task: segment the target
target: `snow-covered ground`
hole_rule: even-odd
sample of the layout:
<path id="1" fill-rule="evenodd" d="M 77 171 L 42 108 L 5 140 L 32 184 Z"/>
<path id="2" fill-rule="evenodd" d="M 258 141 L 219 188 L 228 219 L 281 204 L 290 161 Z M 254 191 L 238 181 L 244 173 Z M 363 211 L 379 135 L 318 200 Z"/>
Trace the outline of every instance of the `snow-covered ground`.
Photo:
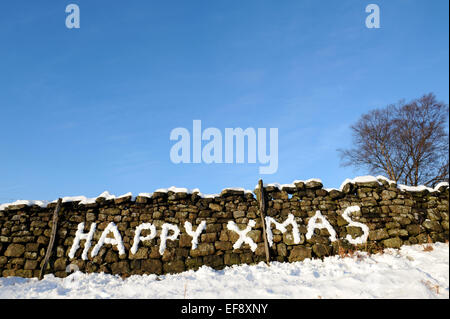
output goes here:
<path id="1" fill-rule="evenodd" d="M 196 271 L 191 271 L 180 274 L 159 276 L 152 275 L 144 276 L 133 276 L 124 280 L 119 277 L 103 274 L 85 274 L 77 272 L 63 279 L 56 278 L 52 275 L 48 275 L 41 281 L 16 277 L 0 278 L 0 298 L 449 298 L 449 243 L 437 243 L 430 245 L 403 246 L 400 250 L 386 249 L 384 253 L 369 256 L 365 253 L 357 253 L 350 257 L 329 257 L 322 261 L 316 259 L 293 263 L 271 263 L 270 268 L 263 263 L 251 266 L 247 265 L 229 267 L 221 271 L 216 271 L 208 267 L 203 267 Z"/>

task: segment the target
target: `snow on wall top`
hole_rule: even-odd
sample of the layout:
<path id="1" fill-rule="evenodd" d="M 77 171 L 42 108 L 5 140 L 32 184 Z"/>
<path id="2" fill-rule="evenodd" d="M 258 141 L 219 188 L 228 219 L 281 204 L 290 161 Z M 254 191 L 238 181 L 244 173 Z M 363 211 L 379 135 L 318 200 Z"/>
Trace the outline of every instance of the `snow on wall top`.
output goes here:
<path id="1" fill-rule="evenodd" d="M 62 202 L 80 202 L 77 204 L 82 205 L 91 204 L 96 202 L 97 198 L 102 198 L 109 200 L 127 197 L 131 197 L 133 201 L 135 198 L 131 192 L 118 196 L 113 195 L 106 191 L 96 197 L 92 198 L 88 198 L 84 196 L 70 196 L 62 198 Z M 202 194 L 198 188 L 193 189 L 173 187 L 167 188 L 156 189 L 153 193 L 139 193 L 138 196 L 151 198 L 154 193 L 165 193 L 171 192 L 176 193 L 184 193 L 191 194 L 195 193 L 202 198 L 214 198 L 220 196 L 220 194 Z M 382 185 L 380 181 L 384 180 L 390 184 L 396 184 L 396 182 L 380 175 L 375 177 L 368 175 L 366 176 L 361 176 L 350 179 L 346 179 L 341 185 L 339 189 L 331 188 L 323 188 L 328 192 L 333 190 L 342 191 L 345 185 L 349 183 L 353 184 L 375 182 Z M 17 200 L 15 202 L 0 204 L 0 212 L 10 206 L 25 205 L 29 206 L 36 205 L 44 209 L 50 203 L 54 203 L 58 200 L 51 201 L 31 200 Z M 427 190 L 430 192 L 435 192 L 444 186 L 448 187 L 449 183 L 445 182 L 441 182 L 433 188 L 422 185 L 418 186 L 410 186 L 398 184 L 395 186 L 402 191 L 415 192 L 419 192 Z M 264 187 L 274 187 L 279 189 L 288 188 L 296 188 L 295 184 L 315 182 L 322 183 L 320 179 L 312 178 L 314 179 L 302 180 L 296 180 L 290 184 L 268 183 L 264 183 Z M 250 193 L 253 194 L 253 191 L 247 190 L 243 188 L 226 188 L 221 191 L 223 192 L 228 190 L 237 191 L 242 191 L 246 194 Z M 259 185 L 256 185 L 255 190 L 259 188 Z"/>

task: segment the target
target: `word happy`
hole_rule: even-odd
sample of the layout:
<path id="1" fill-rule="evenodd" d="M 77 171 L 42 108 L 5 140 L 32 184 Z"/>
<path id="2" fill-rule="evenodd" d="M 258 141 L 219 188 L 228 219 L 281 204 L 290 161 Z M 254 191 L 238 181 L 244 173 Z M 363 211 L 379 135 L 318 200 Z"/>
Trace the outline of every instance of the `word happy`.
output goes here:
<path id="1" fill-rule="evenodd" d="M 120 255 L 125 254 L 125 250 L 120 232 L 114 223 L 110 222 L 102 233 L 100 239 L 91 251 L 90 257 L 95 257 L 98 253 L 104 244 L 110 244 L 117 247 Z M 300 234 L 297 223 L 295 222 L 294 215 L 290 214 L 284 222 L 280 223 L 271 217 L 265 217 L 267 239 L 270 247 L 273 247 L 273 234 L 271 228 L 272 223 L 281 233 L 287 232 L 287 226 L 291 225 L 295 245 L 300 243 Z M 85 239 L 85 244 L 81 257 L 84 261 L 88 259 L 88 252 L 91 246 L 96 228 L 96 223 L 92 223 L 88 233 L 83 232 L 85 224 L 80 222 L 72 246 L 69 253 L 69 258 L 74 258 L 77 251 L 80 247 L 80 241 Z M 316 211 L 315 215 L 308 220 L 306 239 L 311 239 L 315 229 L 327 229 L 329 234 L 330 241 L 337 241 L 336 232 L 326 218 L 322 215 L 320 211 Z M 249 245 L 251 250 L 254 252 L 258 245 L 247 235 L 256 224 L 255 220 L 250 220 L 246 228 L 242 230 L 232 221 L 228 221 L 227 229 L 236 232 L 239 236 L 238 240 L 234 243 L 233 248 L 238 250 L 245 243 Z M 136 227 L 132 246 L 130 250 L 131 254 L 137 254 L 140 242 L 151 240 L 155 238 L 157 233 L 155 225 L 148 223 L 142 223 Z M 361 210 L 357 205 L 346 208 L 342 216 L 348 223 L 348 226 L 360 227 L 364 233 L 360 237 L 354 238 L 348 234 L 345 239 L 352 244 L 362 244 L 366 242 L 369 234 L 369 229 L 365 224 L 353 221 L 350 217 L 351 213 Z M 180 233 L 179 226 L 172 224 L 166 223 L 161 226 L 159 252 L 162 256 L 166 248 L 167 239 L 173 241 L 177 239 Z M 186 221 L 184 225 L 187 234 L 192 237 L 191 243 L 193 250 L 197 249 L 199 236 L 206 228 L 206 221 L 202 221 L 194 231 L 191 223 Z M 149 231 L 149 234 L 145 236 L 140 236 L 143 230 Z M 113 237 L 106 237 L 112 233 Z"/>

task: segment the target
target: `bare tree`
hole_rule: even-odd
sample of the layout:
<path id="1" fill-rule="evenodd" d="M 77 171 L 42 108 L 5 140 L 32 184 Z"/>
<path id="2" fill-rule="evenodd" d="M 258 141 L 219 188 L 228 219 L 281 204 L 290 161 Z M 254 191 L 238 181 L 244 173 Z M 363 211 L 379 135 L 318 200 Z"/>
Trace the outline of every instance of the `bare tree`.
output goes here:
<path id="1" fill-rule="evenodd" d="M 401 101 L 394 105 L 390 105 L 384 108 L 371 111 L 361 117 L 355 125 L 351 126 L 354 148 L 345 150 L 339 149 L 343 166 L 353 166 L 366 169 L 372 174 L 386 174 L 390 179 L 403 184 L 415 186 L 421 184 L 433 186 L 440 182 L 449 180 L 449 164 L 448 105 L 437 101 L 435 95 L 431 93 L 407 103 Z"/>

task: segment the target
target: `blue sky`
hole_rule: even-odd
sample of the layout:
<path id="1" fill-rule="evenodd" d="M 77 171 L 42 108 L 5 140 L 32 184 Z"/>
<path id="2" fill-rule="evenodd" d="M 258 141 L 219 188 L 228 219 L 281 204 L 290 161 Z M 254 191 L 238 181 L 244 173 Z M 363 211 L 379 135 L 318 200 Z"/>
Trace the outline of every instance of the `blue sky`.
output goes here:
<path id="1" fill-rule="evenodd" d="M 52 200 L 60 196 L 81 195 L 96 196 L 105 190 L 117 195 L 131 191 L 135 194 L 172 186 L 198 188 L 205 193 L 216 193 L 226 187 L 253 188 L 261 176 L 267 182 L 289 183 L 296 179 L 321 178 L 326 187 L 338 187 L 345 178 L 368 173 L 341 167 L 336 149 L 350 146 L 351 134 L 349 127 L 366 111 L 405 99 L 409 100 L 433 91 L 440 101 L 449 102 L 449 4 L 447 0 L 331 1 L 204 0 L 178 1 L 106 1 L 102 0 L 32 1 L 2 1 L 0 10 L 0 203 L 20 199 Z M 170 131 L 178 126 L 192 130 L 193 119 L 201 119 L 203 127 L 216 127 L 223 131 L 227 127 L 279 128 L 279 166 L 277 174 L 259 176 L 258 164 L 173 164 L 168 154 L 174 142 L 169 140 Z M 381 11 L 381 29 L 365 28 L 365 7 L 372 2 L 378 4 Z M 71 3 L 79 4 L 81 12 L 81 29 L 65 28 L 65 7 Z"/>

